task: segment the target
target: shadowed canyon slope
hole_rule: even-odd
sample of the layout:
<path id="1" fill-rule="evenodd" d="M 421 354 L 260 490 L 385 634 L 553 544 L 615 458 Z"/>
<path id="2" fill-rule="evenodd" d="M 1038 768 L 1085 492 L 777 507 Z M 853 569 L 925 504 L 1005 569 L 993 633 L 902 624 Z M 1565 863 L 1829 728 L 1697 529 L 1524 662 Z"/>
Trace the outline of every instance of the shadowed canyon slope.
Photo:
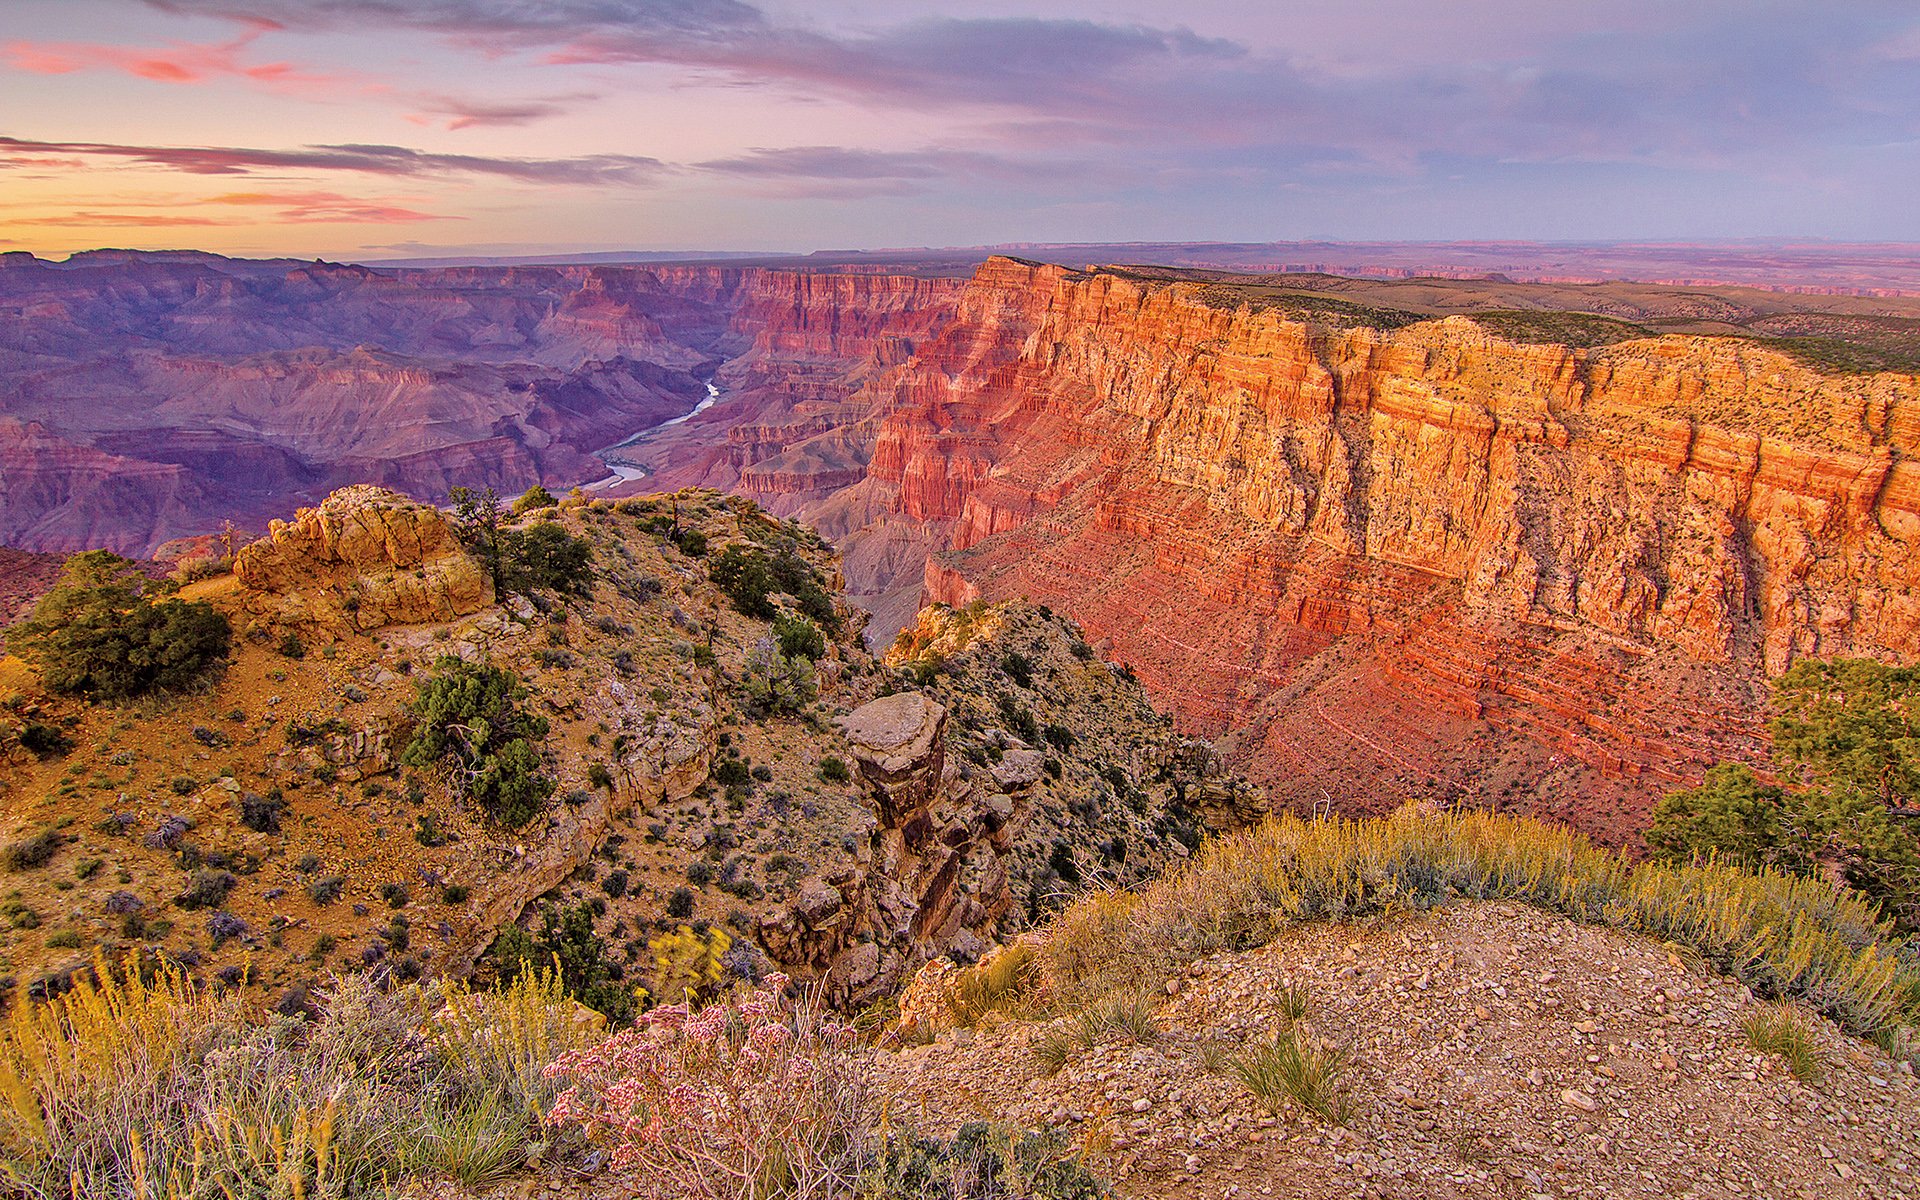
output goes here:
<path id="1" fill-rule="evenodd" d="M 397 272 L 321 263 L 234 260 L 212 255 L 97 252 L 56 264 L 15 253 L 0 261 L 0 544 L 49 552 L 103 546 L 138 555 L 177 537 L 210 532 L 228 517 L 250 528 L 348 483 L 375 482 L 436 501 L 459 484 L 518 491 L 537 482 L 568 487 L 608 475 L 596 452 L 690 411 L 706 393 L 704 380 L 725 361 L 763 357 L 757 337 L 786 307 L 807 307 L 814 278 L 791 272 L 720 268 L 529 267 Z M 902 281 L 897 303 L 884 296 L 890 280 L 827 278 L 862 294 L 841 296 L 832 311 L 877 342 L 890 317 L 907 308 L 909 326 L 936 318 L 942 281 Z M 769 346 L 803 376 L 816 344 L 834 344 L 831 327 L 812 337 L 797 333 Z M 763 369 L 755 381 L 780 387 Z"/>
<path id="2" fill-rule="evenodd" d="M 1298 806 L 1458 795 L 1567 816 L 1606 837 L 1633 837 L 1653 796 L 1717 758 L 1758 756 L 1764 680 L 1799 654 L 1916 657 L 1915 473 L 1918 300 L 1641 286 L 1239 275 L 1143 268 L 1073 271 L 996 257 L 971 278 L 733 267 L 486 267 L 407 272 L 177 256 L 86 256 L 60 267 L 13 255 L 0 272 L 8 398 L 0 416 L 1 541 L 44 550 L 103 543 L 133 550 L 362 478 L 437 499 L 450 484 L 573 484 L 620 469 L 623 492 L 711 484 L 810 521 L 840 545 L 848 587 L 886 638 L 923 602 L 1029 595 L 1072 614 L 1182 719 Z"/>

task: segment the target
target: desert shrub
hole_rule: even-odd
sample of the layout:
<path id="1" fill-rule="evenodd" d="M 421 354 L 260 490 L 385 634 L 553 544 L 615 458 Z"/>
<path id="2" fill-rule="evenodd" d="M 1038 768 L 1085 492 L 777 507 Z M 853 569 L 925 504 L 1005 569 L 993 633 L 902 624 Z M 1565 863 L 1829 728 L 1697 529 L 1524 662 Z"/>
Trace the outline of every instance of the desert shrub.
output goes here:
<path id="1" fill-rule="evenodd" d="M 0 864 L 10 871 L 28 870 L 42 866 L 50 860 L 63 843 L 63 836 L 53 829 L 43 829 L 27 837 L 8 844 L 0 852 Z"/>
<path id="2" fill-rule="evenodd" d="M 410 898 L 409 891 L 404 885 L 397 883 L 388 883 L 381 886 L 380 895 L 391 909 L 399 909 L 406 906 Z"/>
<path id="3" fill-rule="evenodd" d="M 792 596 L 801 613 L 829 632 L 838 629 L 839 617 L 816 569 L 792 551 L 770 554 L 757 548 L 733 544 L 711 559 L 708 575 L 741 614 L 770 622 L 779 613 L 771 598 L 778 593 Z"/>
<path id="4" fill-rule="evenodd" d="M 586 540 L 572 535 L 559 525 L 551 522 L 537 522 L 523 529 L 505 530 L 500 532 L 501 579 L 507 590 L 518 592 L 545 589 L 565 594 L 585 594 L 592 580 L 592 547 Z"/>
<path id="5" fill-rule="evenodd" d="M 1007 694 L 996 694 L 996 705 L 1002 722 L 1008 730 L 1027 742 L 1032 743 L 1040 738 L 1040 727 L 1031 710 Z"/>
<path id="6" fill-rule="evenodd" d="M 207 868 L 193 871 L 186 889 L 174 899 L 177 906 L 186 909 L 211 908 L 223 903 L 237 883 L 236 877 L 229 871 Z"/>
<path id="7" fill-rule="evenodd" d="M 693 914 L 695 897 L 693 891 L 685 886 L 678 886 L 670 893 L 666 906 L 667 915 L 676 919 L 689 917 Z"/>
<path id="8" fill-rule="evenodd" d="M 450 906 L 457 906 L 465 903 L 469 895 L 469 890 L 466 886 L 457 884 L 448 884 L 442 888 L 441 897 L 443 903 Z"/>
<path id="9" fill-rule="evenodd" d="M 592 762 L 588 768 L 588 775 L 589 783 L 594 787 L 610 791 L 614 789 L 614 781 L 611 771 L 603 762 Z"/>
<path id="10" fill-rule="evenodd" d="M 781 652 L 788 657 L 813 661 L 825 656 L 827 644 L 825 637 L 820 628 L 808 619 L 783 613 L 774 622 L 773 631 Z"/>
<path id="11" fill-rule="evenodd" d="M 454 790 L 479 802 L 496 820 L 513 828 L 525 824 L 551 795 L 556 784 L 544 771 L 536 745 L 547 733 L 547 722 L 521 708 L 527 690 L 518 678 L 502 668 L 446 657 L 440 658 L 431 677 L 419 684 L 418 696 L 409 708 L 419 724 L 401 759 L 410 765 L 425 766 L 446 761 Z"/>
<path id="12" fill-rule="evenodd" d="M 625 971 L 608 957 L 606 943 L 595 933 L 593 909 L 585 903 L 563 910 L 549 904 L 543 911 L 538 935 L 513 926 L 502 932 L 487 952 L 501 979 L 508 982 L 557 964 L 560 981 L 570 995 L 616 1022 L 628 1019 L 636 1009 L 634 993 L 620 981 Z"/>
<path id="13" fill-rule="evenodd" d="M 523 514 L 538 508 L 557 506 L 558 502 L 548 489 L 536 484 L 525 491 L 511 504 L 511 511 L 516 515 Z"/>
<path id="14" fill-rule="evenodd" d="M 704 557 L 708 549 L 708 539 L 702 530 L 691 528 L 682 528 L 673 540 L 683 554 L 689 557 Z"/>
<path id="15" fill-rule="evenodd" d="M 1032 677 L 1032 661 L 1026 656 L 1014 651 L 1008 651 L 1001 657 L 1000 668 L 1016 685 L 1024 689 L 1031 687 Z"/>
<path id="16" fill-rule="evenodd" d="M 414 832 L 415 839 L 419 844 L 431 848 L 436 848 L 447 844 L 449 838 L 439 826 L 436 817 L 431 813 L 423 813 L 416 816 Z"/>
<path id="17" fill-rule="evenodd" d="M 650 988 L 643 989 L 649 1003 L 691 1004 L 716 994 L 728 975 L 726 961 L 734 940 L 717 926 L 700 935 L 683 924 L 672 932 L 649 939 L 647 945 L 651 959 Z"/>
<path id="18" fill-rule="evenodd" d="M 600 885 L 604 893 L 611 898 L 618 899 L 626 894 L 629 881 L 628 872 L 622 869 L 616 869 L 609 872 L 601 881 Z"/>
<path id="19" fill-rule="evenodd" d="M 741 685 L 751 709 L 759 715 L 767 715 L 799 712 L 818 696 L 818 688 L 813 665 L 806 658 L 789 657 L 770 639 L 762 639 L 749 655 Z"/>
<path id="20" fill-rule="evenodd" d="M 287 804 L 278 789 L 273 789 L 265 797 L 243 792 L 238 801 L 242 822 L 248 829 L 263 833 L 276 833 L 280 831 L 280 817 Z"/>
<path id="21" fill-rule="evenodd" d="M 860 1195 L 876 1200 L 995 1200 L 1001 1197 L 1018 1197 L 1022 1200 L 1101 1200 L 1110 1193 L 1080 1161 L 1066 1135 L 1058 1131 L 1016 1132 L 977 1121 L 962 1125 L 948 1141 L 891 1131 L 880 1143 L 863 1178 Z"/>
<path id="22" fill-rule="evenodd" d="M 601 1046 L 559 1057 L 546 1074 L 573 1084 L 554 1104 L 553 1123 L 604 1131 L 612 1144 L 612 1165 L 652 1184 L 662 1195 L 737 1198 L 852 1195 L 865 1168 L 876 1116 L 848 1045 L 851 1032 L 807 1003 L 786 1000 L 787 977 L 775 973 L 764 988 L 742 1003 L 715 1003 L 691 1015 L 681 1004 L 654 1009 Z M 676 1114 L 671 1137 L 656 1136 L 652 1125 L 664 1110 Z"/>
<path id="23" fill-rule="evenodd" d="M 851 771 L 845 760 L 837 756 L 827 756 L 821 761 L 818 771 L 820 777 L 824 782 L 844 784 L 851 780 Z"/>
<path id="24" fill-rule="evenodd" d="M 322 878 L 309 885 L 309 894 L 314 903 L 322 907 L 336 902 L 342 893 L 345 880 L 341 877 L 336 875 Z"/>
<path id="25" fill-rule="evenodd" d="M 48 935 L 44 944 L 51 949 L 71 949 L 78 948 L 86 944 L 86 938 L 77 930 L 70 928 L 63 928 Z"/>
<path id="26" fill-rule="evenodd" d="M 44 758 L 65 754 L 73 748 L 73 742 L 57 725 L 38 721 L 27 721 L 18 735 L 19 744 L 37 757 Z"/>
<path id="27" fill-rule="evenodd" d="M 231 639 L 228 619 L 207 603 L 156 597 L 162 590 L 145 577 L 131 561 L 105 551 L 90 551 L 69 557 L 55 586 L 39 601 L 28 620 L 16 626 L 8 638 L 14 651 L 37 667 L 51 690 L 102 700 L 121 700 L 158 690 L 176 690 L 192 685 L 226 660 Z"/>
<path id="28" fill-rule="evenodd" d="M 1773 757 L 1782 784 L 1763 783 L 1747 765 L 1722 764 L 1710 770 L 1700 786 L 1670 794 L 1656 807 L 1646 841 L 1655 854 L 1672 863 L 1708 856 L 1747 867 L 1773 867 L 1808 876 L 1836 876 L 1882 905 L 1906 929 L 1920 928 L 1920 828 L 1911 815 L 1920 809 L 1920 667 L 1891 667 L 1865 659 L 1802 660 L 1774 681 Z"/>
<path id="29" fill-rule="evenodd" d="M 230 572 L 233 564 L 232 556 L 205 551 L 182 555 L 176 562 L 168 577 L 175 583 L 183 586 Z"/>
<path id="30" fill-rule="evenodd" d="M 1072 847 L 1064 841 L 1056 839 L 1051 846 L 1048 861 L 1048 868 L 1062 881 L 1069 884 L 1077 884 L 1083 879 Z"/>

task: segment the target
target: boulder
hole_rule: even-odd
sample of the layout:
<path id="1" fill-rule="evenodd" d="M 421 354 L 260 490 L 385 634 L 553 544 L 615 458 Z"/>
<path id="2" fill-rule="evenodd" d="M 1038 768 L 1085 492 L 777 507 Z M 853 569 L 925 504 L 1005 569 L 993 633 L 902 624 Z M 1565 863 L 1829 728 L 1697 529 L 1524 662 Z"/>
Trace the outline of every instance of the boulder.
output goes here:
<path id="1" fill-rule="evenodd" d="M 1030 787 L 1040 779 L 1044 770 L 1045 756 L 1040 751 L 1031 749 L 1017 749 L 1006 752 L 1001 762 L 993 765 L 991 774 L 996 783 L 1005 791 L 1014 792 Z"/>
<path id="2" fill-rule="evenodd" d="M 450 620 L 492 603 L 492 586 L 482 568 L 461 547 L 450 522 L 439 510 L 382 488 L 360 484 L 335 491 L 316 507 L 300 509 L 293 521 L 272 521 L 269 536 L 242 549 L 234 562 L 242 606 L 265 626 L 365 631 L 386 626 Z"/>
<path id="3" fill-rule="evenodd" d="M 835 722 L 846 736 L 885 827 L 896 827 L 928 807 L 939 787 L 945 762 L 946 709 L 919 692 L 905 692 L 876 699 Z"/>

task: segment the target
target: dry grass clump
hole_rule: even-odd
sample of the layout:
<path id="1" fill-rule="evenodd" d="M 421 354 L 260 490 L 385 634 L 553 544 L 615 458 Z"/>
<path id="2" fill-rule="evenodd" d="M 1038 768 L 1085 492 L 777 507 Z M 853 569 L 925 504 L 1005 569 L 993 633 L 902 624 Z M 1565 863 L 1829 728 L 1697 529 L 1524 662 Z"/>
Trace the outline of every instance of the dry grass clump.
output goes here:
<path id="1" fill-rule="evenodd" d="M 130 961 L 119 967 L 97 962 L 94 980 L 79 980 L 72 992 L 42 1005 L 18 1005 L 0 1036 L 0 1157 L 11 1193 L 27 1197 L 108 1196 L 164 1197 L 243 1196 L 334 1197 L 382 1194 L 398 1178 L 433 1174 L 481 1183 L 519 1164 L 556 1089 L 540 1077 L 539 1067 L 592 1036 L 552 978 L 526 978 L 498 996 L 469 995 L 457 989 L 408 988 L 385 994 L 363 975 L 334 980 L 319 1016 L 250 1021 L 235 996 L 197 989 L 177 969 Z"/>
<path id="2" fill-rule="evenodd" d="M 990 1013 L 1021 1011 L 1031 997 L 1036 962 L 1031 946 L 1015 942 L 958 975 L 945 999 L 955 1025 L 971 1028 Z"/>
<path id="3" fill-rule="evenodd" d="M 1255 1097 L 1277 1114 L 1287 1100 L 1331 1123 L 1342 1125 L 1351 1114 L 1351 1102 L 1340 1082 L 1351 1064 L 1349 1047 L 1326 1045 L 1308 1036 L 1297 1026 L 1287 1023 L 1269 1040 L 1248 1046 L 1227 1058 L 1228 1068 Z"/>
<path id="4" fill-rule="evenodd" d="M 1135 991 L 1110 996 L 1070 1011 L 1064 1023 L 1050 1026 L 1039 1034 L 1031 1047 L 1036 1059 L 1046 1074 L 1056 1074 L 1078 1051 L 1090 1049 L 1109 1040 L 1126 1039 L 1142 1045 L 1151 1045 L 1159 1040 L 1162 1032 L 1156 1019 L 1154 998 L 1147 993 Z"/>
<path id="5" fill-rule="evenodd" d="M 1820 1077 L 1823 1067 L 1817 1043 L 1792 1006 L 1775 1004 L 1765 1007 L 1749 1015 L 1743 1024 L 1748 1041 L 1757 1050 L 1782 1057 L 1792 1075 L 1804 1082 L 1815 1082 Z"/>
<path id="6" fill-rule="evenodd" d="M 1637 869 L 1609 915 L 1618 923 L 1688 947 L 1763 995 L 1803 1001 L 1851 1031 L 1889 1044 L 1902 1028 L 1920 1024 L 1920 962 L 1911 943 L 1898 938 L 1869 901 L 1824 882 L 1769 869 L 1756 873 L 1724 864 L 1706 863 L 1677 867 L 1648 864 Z"/>
<path id="7" fill-rule="evenodd" d="M 1905 946 L 1869 903 L 1850 892 L 1775 871 L 1752 872 L 1718 864 L 1636 866 L 1569 830 L 1533 820 L 1473 812 L 1431 812 L 1409 806 L 1385 819 L 1307 821 L 1289 814 L 1210 842 L 1178 869 L 1134 892 L 1106 892 L 1083 898 L 1056 919 L 1040 952 L 1042 985 L 1058 998 L 1091 997 L 1152 985 L 1206 954 L 1262 946 L 1291 922 L 1424 910 L 1450 899 L 1522 901 L 1576 920 L 1606 923 L 1684 945 L 1764 995 L 1804 1001 L 1854 1032 L 1895 1046 L 1920 1019 L 1920 955 Z"/>

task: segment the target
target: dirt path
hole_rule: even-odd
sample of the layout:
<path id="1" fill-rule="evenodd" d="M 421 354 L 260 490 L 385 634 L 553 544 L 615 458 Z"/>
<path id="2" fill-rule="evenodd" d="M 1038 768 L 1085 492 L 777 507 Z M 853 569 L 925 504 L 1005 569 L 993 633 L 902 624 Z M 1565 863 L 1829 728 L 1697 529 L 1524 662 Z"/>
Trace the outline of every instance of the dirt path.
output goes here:
<path id="1" fill-rule="evenodd" d="M 1072 1129 L 1121 1196 L 1153 1200 L 1256 1197 L 1882 1197 L 1914 1194 L 1920 1084 L 1882 1052 L 1809 1017 L 1825 1063 L 1822 1079 L 1810 1086 L 1749 1045 L 1741 1024 L 1757 1003 L 1740 985 L 1685 963 L 1654 941 L 1569 922 L 1520 905 L 1465 905 L 1367 926 L 1303 925 L 1260 952 L 1213 957 L 1190 968 L 1158 1014 L 1163 1035 L 1151 1046 L 1115 1039 L 1077 1053 L 1057 1075 L 1045 1076 L 1031 1048 L 1045 1026 L 1011 1022 L 948 1034 L 932 1045 L 882 1055 L 875 1071 L 897 1114 L 941 1133 L 976 1117 Z M 1341 1129 L 1291 1109 L 1271 1115 L 1228 1074 L 1208 1071 L 1229 1050 L 1270 1035 L 1280 1022 L 1279 990 L 1290 982 L 1312 998 L 1305 1028 L 1318 1039 L 1352 1047 L 1351 1118 Z"/>

